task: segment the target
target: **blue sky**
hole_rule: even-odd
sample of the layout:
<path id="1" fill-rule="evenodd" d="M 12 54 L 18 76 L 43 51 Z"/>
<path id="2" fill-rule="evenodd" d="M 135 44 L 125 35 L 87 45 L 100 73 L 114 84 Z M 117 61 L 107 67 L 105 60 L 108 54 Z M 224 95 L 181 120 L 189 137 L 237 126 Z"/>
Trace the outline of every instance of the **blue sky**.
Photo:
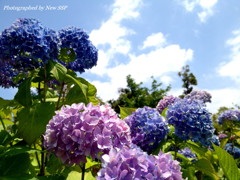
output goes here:
<path id="1" fill-rule="evenodd" d="M 102 99 L 107 100 L 118 97 L 117 91 L 119 87 L 126 87 L 126 77 L 129 73 L 138 82 L 142 82 L 147 86 L 150 82 L 153 75 L 158 82 L 163 82 L 164 86 L 171 84 L 173 90 L 168 94 L 179 95 L 183 92 L 181 87 L 182 83 L 177 74 L 181 69 L 181 67 L 188 64 L 191 70 L 197 78 L 198 82 L 196 89 L 206 90 L 212 94 L 212 103 L 207 106 L 211 112 L 215 112 L 221 106 L 230 106 L 240 103 L 240 0 L 170 0 L 166 1 L 150 0 L 70 0 L 0 0 L 0 31 L 9 26 L 18 18 L 36 18 L 44 25 L 55 30 L 58 30 L 70 26 L 81 27 L 87 31 L 93 43 L 99 50 L 99 56 L 98 65 L 90 70 L 80 75 L 94 84 L 98 90 L 98 94 Z M 0 96 L 6 98 L 12 98 L 17 90 L 13 89 L 0 89 Z M 47 6 L 62 8 L 65 10 L 46 10 Z M 27 7 L 37 7 L 37 10 L 23 10 Z M 23 8 L 17 12 L 16 7 Z M 39 10 L 40 6 L 45 9 Z"/>

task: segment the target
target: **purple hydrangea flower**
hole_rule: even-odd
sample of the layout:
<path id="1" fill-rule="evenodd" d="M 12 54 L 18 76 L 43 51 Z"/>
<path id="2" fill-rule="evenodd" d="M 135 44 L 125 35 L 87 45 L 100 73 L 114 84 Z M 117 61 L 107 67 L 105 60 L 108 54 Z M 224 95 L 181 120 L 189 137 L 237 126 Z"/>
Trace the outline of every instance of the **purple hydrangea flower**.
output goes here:
<path id="1" fill-rule="evenodd" d="M 211 103 L 211 98 L 212 98 L 211 94 L 206 91 L 200 90 L 194 90 L 189 94 L 187 95 L 183 98 L 190 99 L 200 100 L 203 101 L 204 103 L 208 102 Z"/>
<path id="2" fill-rule="evenodd" d="M 190 148 L 186 147 L 184 149 L 178 150 L 178 154 L 179 153 L 183 155 L 187 158 L 196 158 L 196 154 L 192 152 Z"/>
<path id="3" fill-rule="evenodd" d="M 167 116 L 168 123 L 174 126 L 175 128 L 175 134 L 180 138 L 184 140 L 191 140 L 195 142 L 198 142 L 206 146 L 210 146 L 210 142 L 207 140 L 213 136 L 213 134 L 214 130 L 211 118 L 210 119 L 210 114 L 207 110 L 205 104 L 201 101 L 197 100 L 185 99 L 180 99 L 176 101 L 173 104 L 168 107 Z"/>
<path id="4" fill-rule="evenodd" d="M 180 170 L 181 168 L 178 161 L 172 159 L 172 155 L 169 153 L 164 154 L 160 152 L 158 156 L 149 155 L 144 152 L 140 149 L 136 147 L 132 148 L 124 147 L 118 151 L 114 149 L 110 151 L 109 155 L 104 155 L 103 167 L 98 173 L 97 180 L 115 179 L 122 180 L 144 179 L 149 180 L 168 180 L 172 179 L 177 180 L 182 180 L 182 174 Z"/>
<path id="5" fill-rule="evenodd" d="M 231 121 L 240 122 L 240 110 L 235 110 L 229 109 L 231 110 L 227 110 L 221 113 L 218 118 L 218 122 L 219 124 L 223 124 L 224 122 Z"/>
<path id="6" fill-rule="evenodd" d="M 15 22 L 8 28 L 5 29 L 0 35 L 0 72 L 2 77 L 0 79 L 0 86 L 7 88 L 12 86 L 13 88 L 19 84 L 12 81 L 14 77 L 21 73 L 26 74 L 31 70 L 35 68 L 41 67 L 48 62 L 49 59 L 53 60 L 57 58 L 58 54 L 57 44 L 58 44 L 56 32 L 50 29 L 48 29 L 42 26 L 39 21 L 29 18 L 22 18 L 24 19 L 19 19 Z"/>
<path id="7" fill-rule="evenodd" d="M 127 146 L 131 144 L 130 129 L 128 125 L 123 121 L 118 118 L 116 113 L 107 105 L 103 106 L 94 106 L 90 103 L 86 106 L 82 103 L 69 106 L 62 107 L 61 110 L 56 112 L 56 114 L 50 121 L 46 128 L 46 132 L 44 136 L 45 141 L 44 144 L 47 150 L 54 151 L 57 157 L 58 157 L 65 163 L 71 165 L 75 163 L 78 164 L 86 161 L 86 156 L 90 156 L 94 159 L 96 158 L 101 159 L 101 155 L 108 153 L 111 148 L 120 148 L 125 145 Z"/>
<path id="8" fill-rule="evenodd" d="M 131 130 L 131 132 L 132 142 L 140 147 L 145 151 L 149 153 L 156 148 L 165 137 L 166 135 L 169 131 L 167 124 L 164 118 L 159 114 L 157 110 L 149 107 L 142 107 L 144 108 L 139 108 L 129 116 L 124 119 L 129 126 Z"/>
<path id="9" fill-rule="evenodd" d="M 218 136 L 220 140 L 221 140 L 228 137 L 227 135 L 222 133 L 223 134 L 219 134 Z"/>
<path id="10" fill-rule="evenodd" d="M 224 148 L 224 149 L 236 159 L 240 158 L 240 148 L 239 148 L 235 146 L 231 143 L 227 143 Z"/>
<path id="11" fill-rule="evenodd" d="M 88 38 L 90 38 L 89 37 L 86 32 L 85 33 L 82 29 L 73 27 L 68 27 L 70 28 L 63 29 L 58 32 L 60 41 L 60 47 L 63 48 L 71 48 L 75 51 L 76 55 L 76 60 L 72 62 L 70 62 L 67 66 L 68 68 L 74 70 L 72 71 L 77 71 L 81 73 L 85 71 L 85 69 L 89 69 L 96 65 L 97 64 L 98 54 L 97 50 L 92 44 Z"/>
<path id="12" fill-rule="evenodd" d="M 176 97 L 175 97 L 171 95 L 170 96 L 166 96 L 161 100 L 159 102 L 156 107 L 156 108 L 159 112 L 161 114 L 163 110 L 169 106 L 169 105 L 173 103 L 178 99 L 180 98 Z"/>

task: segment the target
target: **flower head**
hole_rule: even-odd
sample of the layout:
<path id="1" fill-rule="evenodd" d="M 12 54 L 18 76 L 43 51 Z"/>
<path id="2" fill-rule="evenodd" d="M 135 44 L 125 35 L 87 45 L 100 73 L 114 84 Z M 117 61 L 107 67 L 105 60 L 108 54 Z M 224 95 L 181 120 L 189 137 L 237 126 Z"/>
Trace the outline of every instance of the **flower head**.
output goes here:
<path id="1" fill-rule="evenodd" d="M 68 27 L 70 28 L 63 29 L 58 32 L 60 41 L 60 47 L 63 48 L 72 48 L 74 51 L 76 55 L 76 60 L 68 64 L 67 67 L 73 70 L 73 71 L 77 71 L 81 73 L 85 71 L 85 69 L 89 69 L 96 65 L 97 63 L 98 55 L 97 50 L 92 44 L 90 40 L 88 39 L 89 37 L 86 32 L 85 33 L 82 29 L 73 27 Z"/>
<path id="2" fill-rule="evenodd" d="M 204 145 L 209 146 L 210 144 L 211 143 L 207 140 L 212 137 L 214 130 L 211 118 L 210 119 L 210 114 L 207 110 L 204 103 L 202 102 L 197 100 L 185 99 L 179 99 L 169 106 L 167 113 L 167 117 L 168 123 L 174 126 L 175 128 L 175 134 L 180 138 L 184 140 L 191 140 L 195 142 L 198 142 Z"/>
<path id="3" fill-rule="evenodd" d="M 179 153 L 183 155 L 187 158 L 196 158 L 196 154 L 192 152 L 190 148 L 186 147 L 184 149 L 178 150 L 178 154 Z"/>
<path id="4" fill-rule="evenodd" d="M 168 132 L 169 132 L 167 124 L 164 119 L 158 112 L 157 110 L 149 107 L 142 107 L 144 108 L 139 108 L 129 116 L 124 119 L 125 121 L 129 126 L 131 130 L 131 132 L 132 142 L 140 147 L 145 151 L 149 152 L 149 153 L 156 148 L 165 137 Z"/>
<path id="5" fill-rule="evenodd" d="M 176 97 L 175 97 L 171 95 L 169 96 L 165 96 L 162 100 L 161 99 L 157 105 L 156 109 L 160 112 L 158 113 L 163 113 L 161 112 L 171 104 L 173 103 L 178 99 L 180 98 Z"/>
<path id="6" fill-rule="evenodd" d="M 224 148 L 224 149 L 236 159 L 240 158 L 240 148 L 239 148 L 235 146 L 231 143 L 227 143 Z"/>
<path id="7" fill-rule="evenodd" d="M 194 90 L 189 94 L 184 97 L 184 98 L 188 99 L 199 100 L 203 101 L 204 103 L 209 102 L 211 103 L 211 98 L 212 98 L 211 94 L 206 91 L 200 90 Z"/>
<path id="8" fill-rule="evenodd" d="M 231 121 L 240 122 L 240 110 L 235 110 L 229 109 L 231 110 L 227 110 L 221 113 L 218 118 L 218 122 L 219 124 L 223 124 L 224 122 Z"/>
<path id="9" fill-rule="evenodd" d="M 56 155 L 65 163 L 71 165 L 75 163 L 84 162 L 86 161 L 86 156 L 90 156 L 94 159 L 96 158 L 101 159 L 101 155 L 108 153 L 111 148 L 120 148 L 125 145 L 127 146 L 131 144 L 130 131 L 129 126 L 123 121 L 119 119 L 114 111 L 107 105 L 103 106 L 93 106 L 91 103 L 86 106 L 82 103 L 69 106 L 62 107 L 60 111 L 57 111 L 55 116 L 52 118 L 47 126 L 45 135 L 44 136 L 45 141 L 44 144 L 47 150 L 54 151 Z"/>
<path id="10" fill-rule="evenodd" d="M 110 151 L 109 155 L 105 155 L 103 163 L 103 167 L 98 173 L 97 180 L 113 179 L 124 180 L 140 179 L 153 180 L 164 180 L 171 179 L 178 180 L 182 179 L 182 174 L 180 170 L 179 162 L 172 159 L 172 155 L 169 153 L 164 154 L 160 152 L 158 156 L 149 155 L 144 152 L 140 149 L 136 147 L 130 148 L 124 147 L 118 151 L 114 149 Z"/>

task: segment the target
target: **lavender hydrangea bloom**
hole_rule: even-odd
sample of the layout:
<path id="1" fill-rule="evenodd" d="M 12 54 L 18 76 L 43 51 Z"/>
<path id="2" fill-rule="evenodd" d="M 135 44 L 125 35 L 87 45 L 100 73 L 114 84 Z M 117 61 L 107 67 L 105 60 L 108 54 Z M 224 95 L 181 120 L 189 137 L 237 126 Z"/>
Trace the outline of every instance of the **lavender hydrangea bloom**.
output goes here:
<path id="1" fill-rule="evenodd" d="M 212 98 L 211 94 L 206 91 L 200 90 L 194 90 L 189 94 L 184 97 L 184 98 L 188 99 L 192 99 L 199 100 L 203 101 L 204 103 L 209 102 L 211 103 L 211 98 Z"/>
<path id="2" fill-rule="evenodd" d="M 156 107 L 156 108 L 159 112 L 161 114 L 163 110 L 169 106 L 169 105 L 173 103 L 178 99 L 180 98 L 176 97 L 175 97 L 171 95 L 170 96 L 166 96 L 161 100 L 159 102 Z"/>
<path id="3" fill-rule="evenodd" d="M 122 149 L 118 151 L 114 149 L 110 151 L 109 155 L 105 155 L 103 164 L 103 168 L 98 172 L 97 180 L 108 180 L 112 179 L 125 180 L 141 179 L 152 180 L 168 180 L 172 179 L 177 180 L 182 180 L 182 174 L 180 170 L 179 162 L 172 159 L 172 155 L 169 153 L 164 154 L 160 152 L 158 156 L 149 155 L 144 152 L 140 149 L 136 147 L 132 148 L 123 147 Z"/>
<path id="4" fill-rule="evenodd" d="M 131 132 L 132 142 L 140 147 L 145 151 L 149 153 L 156 148 L 165 137 L 169 130 L 164 118 L 159 114 L 157 110 L 149 107 L 142 107 L 144 108 L 139 108 L 129 116 L 124 119 L 125 121 L 129 126 L 131 130 Z"/>
<path id="5" fill-rule="evenodd" d="M 47 150 L 54 151 L 57 157 L 58 157 L 65 163 L 69 165 L 78 164 L 81 162 L 86 162 L 86 156 L 90 156 L 94 159 L 96 158 L 101 159 L 101 155 L 108 153 L 111 148 L 120 148 L 125 145 L 127 146 L 131 144 L 130 130 L 128 125 L 123 121 L 118 118 L 116 113 L 108 106 L 94 106 L 90 103 L 86 106 L 82 103 L 69 106 L 62 107 L 60 111 L 57 111 L 55 116 L 52 118 L 47 126 L 45 135 L 44 136 L 45 141 L 44 144 Z"/>
<path id="6" fill-rule="evenodd" d="M 192 152 L 190 148 L 186 147 L 186 148 L 179 150 L 178 149 L 178 153 L 179 153 L 183 155 L 187 158 L 196 158 L 196 154 Z"/>
<path id="7" fill-rule="evenodd" d="M 70 28 L 63 29 L 58 32 L 60 40 L 60 47 L 63 48 L 71 48 L 75 51 L 76 55 L 76 60 L 72 62 L 69 63 L 67 67 L 73 70 L 73 71 L 77 71 L 81 73 L 85 71 L 85 69 L 89 69 L 96 65 L 97 63 L 98 55 L 97 50 L 92 44 L 88 38 L 90 38 L 89 37 L 86 32 L 85 33 L 82 29 L 73 27 L 68 27 Z"/>
<path id="8" fill-rule="evenodd" d="M 0 72 L 2 77 L 0 79 L 0 86 L 7 88 L 10 87 L 14 87 L 18 85 L 18 83 L 13 82 L 13 78 L 19 74 L 27 74 L 27 72 L 36 68 L 41 67 L 48 62 L 49 59 L 53 59 L 57 58 L 58 53 L 57 44 L 58 43 L 57 38 L 56 32 L 50 29 L 48 29 L 42 26 L 39 21 L 29 18 L 22 18 L 24 19 L 19 19 L 15 22 L 8 28 L 3 31 L 0 35 Z"/>
<path id="9" fill-rule="evenodd" d="M 227 143 L 224 148 L 224 149 L 236 159 L 240 158 L 240 148 L 239 148 L 235 146 L 231 143 Z"/>
<path id="10" fill-rule="evenodd" d="M 210 119 L 210 114 L 207 110 L 204 103 L 202 101 L 187 99 L 180 99 L 176 101 L 173 104 L 168 107 L 167 116 L 168 123 L 174 126 L 175 128 L 175 134 L 180 138 L 184 140 L 191 140 L 195 142 L 198 142 L 206 146 L 210 146 L 210 142 L 207 140 L 213 136 L 213 134 L 214 130 L 211 118 Z"/>
<path id="11" fill-rule="evenodd" d="M 221 140 L 228 137 L 227 135 L 222 133 L 223 134 L 219 134 L 219 136 L 218 134 L 219 140 Z"/>
<path id="12" fill-rule="evenodd" d="M 240 110 L 235 110 L 229 109 L 231 110 L 227 110 L 221 113 L 218 118 L 218 123 L 221 124 L 222 124 L 226 121 L 231 121 L 240 122 Z"/>

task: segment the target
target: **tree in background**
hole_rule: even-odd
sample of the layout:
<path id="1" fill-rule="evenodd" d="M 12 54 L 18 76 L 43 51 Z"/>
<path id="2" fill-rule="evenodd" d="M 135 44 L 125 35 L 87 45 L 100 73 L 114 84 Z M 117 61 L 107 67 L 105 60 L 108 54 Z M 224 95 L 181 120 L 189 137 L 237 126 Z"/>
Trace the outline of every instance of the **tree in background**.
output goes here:
<path id="1" fill-rule="evenodd" d="M 119 114 L 120 110 L 119 106 L 124 107 L 137 108 L 146 106 L 153 107 L 155 108 L 160 99 L 162 99 L 167 93 L 170 89 L 170 85 L 165 88 L 166 89 L 161 88 L 162 84 L 163 83 L 159 83 L 152 77 L 151 76 L 152 80 L 151 87 L 150 89 L 146 87 L 142 87 L 143 82 L 137 83 L 136 83 L 134 79 L 129 74 L 126 78 L 127 82 L 127 88 L 120 88 L 119 91 L 120 94 L 117 100 L 109 100 L 108 103 L 110 103 L 113 109 Z"/>
<path id="2" fill-rule="evenodd" d="M 187 66 L 183 66 L 181 71 L 179 73 L 178 71 L 178 76 L 182 79 L 183 83 L 182 88 L 183 86 L 184 90 L 183 95 L 179 96 L 183 98 L 186 95 L 190 93 L 193 89 L 193 85 L 197 85 L 197 80 L 193 73 L 190 72 L 190 70 L 189 65 L 185 65 Z"/>

